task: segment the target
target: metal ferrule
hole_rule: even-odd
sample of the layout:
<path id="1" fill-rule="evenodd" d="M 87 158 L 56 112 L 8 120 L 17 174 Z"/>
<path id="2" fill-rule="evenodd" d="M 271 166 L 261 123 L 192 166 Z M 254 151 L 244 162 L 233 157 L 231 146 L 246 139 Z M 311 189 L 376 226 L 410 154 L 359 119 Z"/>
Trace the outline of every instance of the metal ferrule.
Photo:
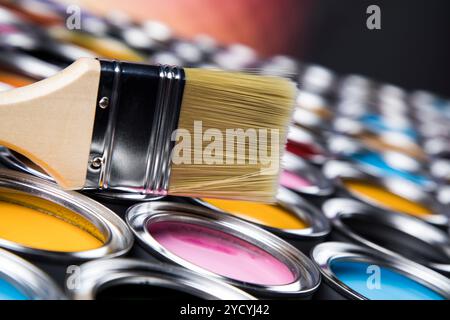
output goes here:
<path id="1" fill-rule="evenodd" d="M 85 189 L 114 190 L 144 194 L 155 194 L 162 195 L 167 194 L 171 169 L 171 153 L 174 143 L 171 139 L 172 132 L 177 128 L 185 80 L 184 71 L 180 67 L 164 66 L 156 66 L 114 61 L 100 60 L 101 66 L 101 73 L 94 126 Z"/>

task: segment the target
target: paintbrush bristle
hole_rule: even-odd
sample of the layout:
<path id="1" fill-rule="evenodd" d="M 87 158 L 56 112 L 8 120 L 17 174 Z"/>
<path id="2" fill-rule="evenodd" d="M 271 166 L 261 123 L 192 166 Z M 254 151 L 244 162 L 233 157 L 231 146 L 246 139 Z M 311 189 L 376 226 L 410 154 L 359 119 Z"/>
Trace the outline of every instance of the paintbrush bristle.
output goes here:
<path id="1" fill-rule="evenodd" d="M 295 83 L 284 78 L 200 69 L 185 69 L 186 79 L 173 157 L 169 193 L 175 195 L 227 198 L 269 202 L 273 201 L 277 189 L 280 158 L 284 149 L 287 128 L 292 112 L 296 91 Z M 237 129 L 242 130 L 235 139 L 232 131 Z"/>

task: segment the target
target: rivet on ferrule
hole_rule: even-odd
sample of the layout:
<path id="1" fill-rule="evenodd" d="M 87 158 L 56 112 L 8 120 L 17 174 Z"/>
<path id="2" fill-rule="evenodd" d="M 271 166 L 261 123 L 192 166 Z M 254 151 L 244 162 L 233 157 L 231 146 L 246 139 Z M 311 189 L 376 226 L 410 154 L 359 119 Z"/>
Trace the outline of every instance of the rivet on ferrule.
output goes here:
<path id="1" fill-rule="evenodd" d="M 101 168 L 101 167 L 103 164 L 103 159 L 100 157 L 95 157 L 90 160 L 90 167 L 93 169 L 97 169 Z"/>
<path id="2" fill-rule="evenodd" d="M 99 106 L 100 108 L 105 109 L 109 106 L 109 98 L 107 97 L 102 97 L 99 102 Z"/>

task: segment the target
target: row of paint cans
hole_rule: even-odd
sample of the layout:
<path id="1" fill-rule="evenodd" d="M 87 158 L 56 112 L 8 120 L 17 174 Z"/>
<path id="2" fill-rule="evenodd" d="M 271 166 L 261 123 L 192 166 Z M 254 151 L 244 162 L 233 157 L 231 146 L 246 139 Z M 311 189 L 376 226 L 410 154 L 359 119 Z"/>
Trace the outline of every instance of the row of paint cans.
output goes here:
<path id="1" fill-rule="evenodd" d="M 349 299 L 364 300 L 445 300 L 450 299 L 450 279 L 426 267 L 405 258 L 354 244 L 341 242 L 326 242 L 316 246 L 311 253 L 312 260 L 316 263 L 320 270 L 323 280 L 322 285 L 315 295 L 316 299 L 333 300 Z"/>
<path id="2" fill-rule="evenodd" d="M 428 172 L 426 163 L 397 150 L 377 150 L 368 146 L 357 139 L 341 134 L 329 135 L 327 142 L 329 151 L 338 159 L 352 163 L 360 169 L 374 175 L 381 177 L 395 177 L 407 180 L 427 190 L 431 191 L 436 188 L 436 183 L 432 177 Z"/>
<path id="3" fill-rule="evenodd" d="M 443 137 L 450 138 L 450 130 L 448 126 L 450 119 L 450 104 L 449 100 L 446 100 L 428 92 L 422 91 L 416 91 L 411 94 L 410 101 L 413 109 L 412 111 L 418 123 L 418 129 L 422 136 L 426 138 L 438 138 Z"/>
<path id="4" fill-rule="evenodd" d="M 100 259 L 91 261 L 78 266 L 73 265 L 72 268 L 77 268 L 76 272 L 69 274 L 64 284 L 64 292 L 60 287 L 51 277 L 34 265 L 7 251 L 0 249 L 0 300 L 58 300 L 62 299 L 91 300 L 127 300 L 132 299 L 161 300 L 165 299 L 210 300 L 254 300 L 255 298 L 247 293 L 221 281 L 206 277 L 188 270 L 170 265 L 159 263 L 151 263 L 130 259 Z"/>
<path id="5" fill-rule="evenodd" d="M 339 187 L 339 195 L 354 198 L 375 207 L 399 212 L 413 216 L 421 219 L 440 228 L 448 228 L 449 219 L 446 207 L 437 201 L 435 196 L 419 186 L 404 179 L 391 177 L 386 177 L 382 178 L 369 174 L 346 162 L 340 161 L 329 161 L 324 168 L 324 172 L 327 177 L 334 180 L 335 184 Z"/>
<path id="6" fill-rule="evenodd" d="M 436 189 L 436 183 L 426 171 L 428 156 L 421 147 L 419 137 L 406 107 L 405 92 L 391 86 L 382 86 L 376 92 L 372 82 L 362 77 L 350 77 L 350 84 L 342 95 L 341 105 L 349 108 L 337 110 L 337 116 L 332 122 L 334 132 L 324 135 L 328 151 L 334 157 L 346 161 L 326 163 L 324 170 L 325 175 L 334 181 L 342 198 L 325 201 L 322 208 L 335 229 L 330 239 L 354 242 L 362 246 L 340 243 L 320 244 L 313 250 L 312 258 L 321 268 L 323 283 L 315 298 L 337 299 L 448 299 L 448 284 L 442 282 L 445 278 L 436 279 L 435 270 L 448 277 L 449 249 L 448 222 L 445 209 L 437 203 L 430 192 Z M 338 170 L 344 178 L 362 178 L 383 187 L 390 194 L 382 194 L 374 199 L 354 192 L 344 185 L 344 179 L 336 176 Z M 395 195 L 412 202 L 398 202 L 403 207 L 408 204 L 418 204 L 424 207 L 408 207 L 408 211 L 432 214 L 436 217 L 426 219 L 387 210 L 386 202 L 401 199 L 390 195 Z M 381 271 L 381 290 L 370 290 L 371 267 Z M 419 273 L 406 264 L 418 266 L 424 270 Z M 355 257 L 351 250 L 357 250 L 362 257 Z M 422 267 L 403 257 L 409 258 L 429 268 Z M 382 257 L 390 259 L 392 263 L 383 263 Z M 391 118 L 394 126 L 389 126 L 385 122 Z M 319 261 L 317 252 L 326 257 Z M 403 183 L 403 179 L 417 184 Z M 401 269 L 397 260 L 405 264 Z M 377 262 L 370 261 L 375 254 Z M 353 249 L 345 246 L 355 246 Z"/>
<path id="7" fill-rule="evenodd" d="M 330 220 L 336 232 L 332 235 L 334 240 L 349 241 L 383 252 L 401 255 L 445 275 L 450 277 L 450 236 L 447 230 L 443 230 L 413 216 L 377 208 L 349 198 L 333 198 L 325 202 L 322 208 L 324 213 Z"/>
<path id="8" fill-rule="evenodd" d="M 68 268 L 79 262 L 123 256 L 128 253 L 133 243 L 133 238 L 129 227 L 115 214 L 100 204 L 77 193 L 61 191 L 55 184 L 44 180 L 8 170 L 0 170 L 0 204 L 2 208 L 0 235 L 0 246 L 28 258 L 48 273 L 60 284 L 65 283 L 70 292 L 69 297 L 82 299 L 107 297 L 114 298 L 117 286 L 125 286 L 130 294 L 149 294 L 146 289 L 138 289 L 144 284 L 153 284 L 149 291 L 165 293 L 170 289 L 201 298 L 252 298 L 234 287 L 239 288 L 257 297 L 276 298 L 309 298 L 320 284 L 319 272 L 309 259 L 288 243 L 256 225 L 216 210 L 208 209 L 199 203 L 195 206 L 180 203 L 155 201 L 133 206 L 128 211 L 126 219 L 132 231 L 143 247 L 150 255 L 138 257 L 144 261 L 116 262 L 114 258 L 80 267 L 81 273 L 77 273 L 88 286 L 94 282 L 102 287 L 72 287 L 72 275 L 65 279 Z M 328 222 L 318 211 L 301 200 L 295 193 L 286 190 L 280 198 L 289 210 L 298 212 L 308 225 L 303 234 L 296 235 L 296 230 L 287 230 L 290 236 L 304 241 L 313 239 L 319 241 L 330 232 Z M 168 266 L 154 266 L 156 258 L 192 271 L 181 271 Z M 117 269 L 117 273 L 109 274 L 99 272 L 103 268 Z M 29 292 L 28 298 L 48 298 L 49 296 L 33 294 Z M 16 288 L 5 282 L 5 292 Z M 24 280 L 17 288 L 32 284 Z M 93 275 L 97 274 L 99 279 L 92 279 Z M 25 275 L 28 280 L 32 275 Z M 130 275 L 120 279 L 125 274 Z M 48 285 L 54 284 L 51 280 Z"/>
<path id="9" fill-rule="evenodd" d="M 210 209 L 205 206 L 161 201 L 154 201 L 135 205 L 128 210 L 126 220 L 141 246 L 151 255 L 170 264 L 176 265 L 235 286 L 259 298 L 291 298 L 295 299 L 310 298 L 321 282 L 319 272 L 310 259 L 284 240 L 254 224 L 219 211 Z"/>

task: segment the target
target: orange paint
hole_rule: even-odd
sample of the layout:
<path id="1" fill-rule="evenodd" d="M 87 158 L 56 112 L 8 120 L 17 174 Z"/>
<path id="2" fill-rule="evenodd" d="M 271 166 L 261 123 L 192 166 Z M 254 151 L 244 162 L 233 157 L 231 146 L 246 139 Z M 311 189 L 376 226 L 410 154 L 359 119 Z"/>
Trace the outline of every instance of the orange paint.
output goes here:
<path id="1" fill-rule="evenodd" d="M 225 200 L 217 199 L 209 199 L 203 199 L 203 200 L 221 210 L 247 220 L 270 227 L 281 229 L 290 229 L 288 230 L 304 229 L 310 226 L 307 223 L 293 213 L 278 205 L 272 205 L 260 203 L 244 201 Z"/>
<path id="2" fill-rule="evenodd" d="M 412 201 L 391 192 L 383 186 L 372 184 L 368 182 L 349 179 L 342 181 L 348 190 L 356 195 L 388 209 L 416 216 L 430 215 L 434 213 L 428 208 L 418 202 Z"/>
<path id="3" fill-rule="evenodd" d="M 13 87 L 20 87 L 25 86 L 31 84 L 35 82 L 33 79 L 19 75 L 5 71 L 1 70 L 3 71 L 0 71 L 0 82 L 3 83 L 7 84 Z"/>

